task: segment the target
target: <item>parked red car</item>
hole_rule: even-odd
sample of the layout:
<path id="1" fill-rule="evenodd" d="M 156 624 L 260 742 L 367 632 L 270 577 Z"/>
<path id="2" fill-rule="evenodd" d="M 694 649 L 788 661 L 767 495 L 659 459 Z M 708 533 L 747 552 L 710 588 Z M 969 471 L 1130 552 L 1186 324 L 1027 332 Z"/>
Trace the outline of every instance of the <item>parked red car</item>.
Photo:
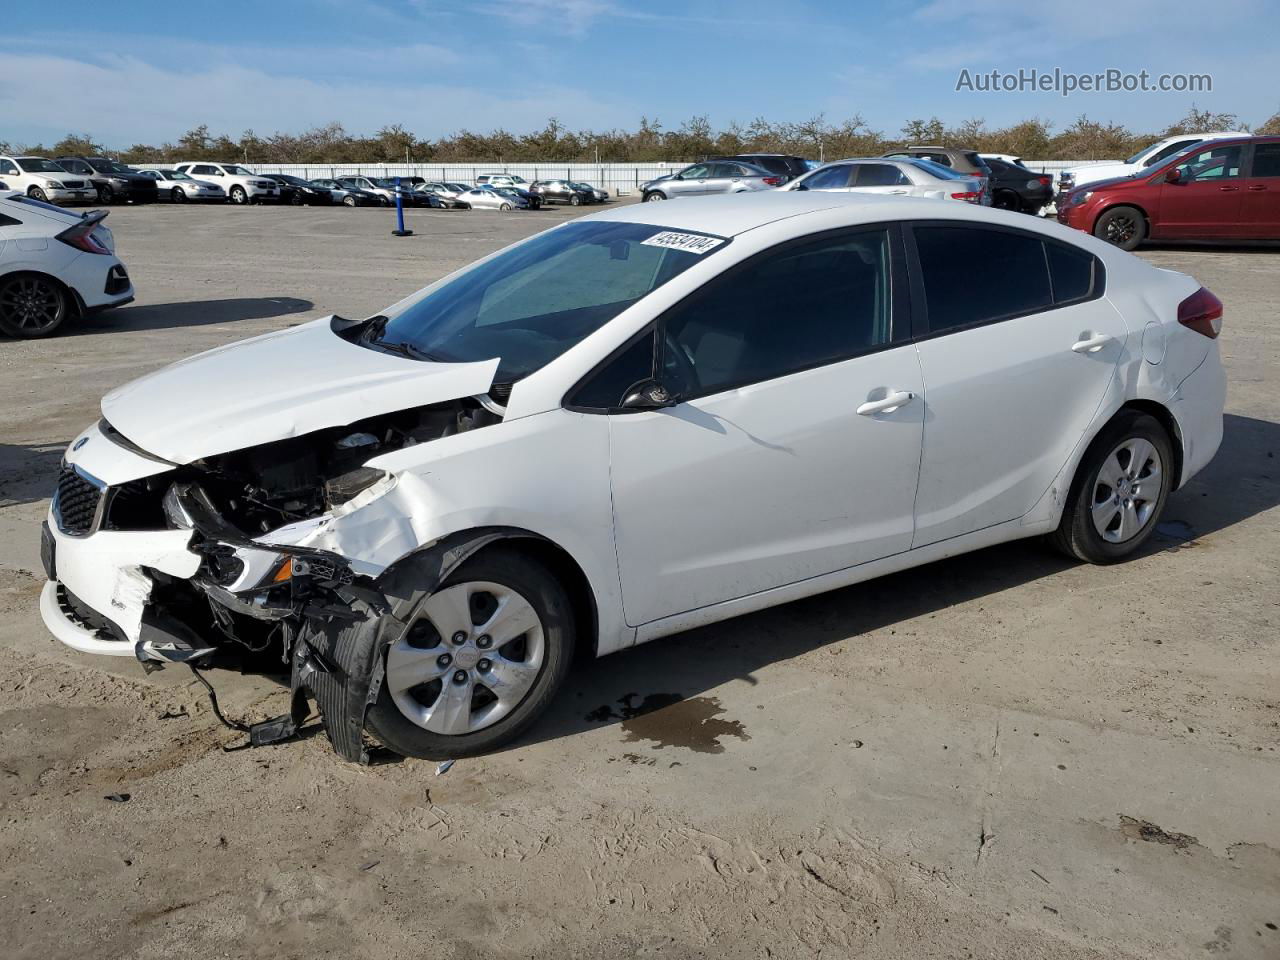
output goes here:
<path id="1" fill-rule="evenodd" d="M 1145 240 L 1280 239 L 1280 137 L 1241 137 L 1237 139 L 1204 142 L 1170 158 L 1157 170 L 1136 176 L 1085 184 L 1069 193 L 1058 208 L 1058 220 L 1130 251 Z"/>

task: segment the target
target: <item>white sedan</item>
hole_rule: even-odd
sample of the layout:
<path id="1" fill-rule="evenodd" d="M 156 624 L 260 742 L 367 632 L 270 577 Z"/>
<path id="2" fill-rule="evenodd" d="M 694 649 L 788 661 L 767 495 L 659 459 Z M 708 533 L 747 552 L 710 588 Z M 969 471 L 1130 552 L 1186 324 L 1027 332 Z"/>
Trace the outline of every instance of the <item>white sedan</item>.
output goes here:
<path id="1" fill-rule="evenodd" d="M 137 171 L 142 175 L 154 179 L 157 183 L 158 196 L 176 203 L 195 202 L 225 202 L 227 198 L 226 191 L 218 184 L 196 179 L 181 171 L 163 168 L 148 168 Z"/>
<path id="2" fill-rule="evenodd" d="M 1057 224 L 961 203 L 770 190 L 685 204 L 632 204 L 562 224 L 479 261 L 364 319 L 329 317 L 208 352 L 118 388 L 67 452 L 45 531 L 42 618 L 56 637 L 80 651 L 203 664 L 221 644 L 274 647 L 292 663 L 294 706 L 314 698 L 339 755 L 360 761 L 366 729 L 397 753 L 434 759 L 475 754 L 511 740 L 549 705 L 578 650 L 601 656 L 648 640 L 1005 541 L 1044 535 L 1075 558 L 1109 564 L 1129 557 L 1151 537 L 1169 496 L 1206 465 L 1221 443 L 1225 385 L 1218 344 L 1222 305 L 1196 282 Z M 1002 268 L 974 276 L 974 256 Z"/>
<path id="3" fill-rule="evenodd" d="M 780 189 L 787 191 L 815 190 L 959 200 L 982 205 L 986 195 L 980 178 L 970 177 L 930 160 L 921 158 L 835 160 L 791 181 Z"/>
<path id="4" fill-rule="evenodd" d="M 115 245 L 111 231 L 102 224 L 108 212 L 74 213 L 16 192 L 0 192 L 0 333 L 25 339 L 53 335 L 72 317 L 81 317 L 133 301 L 134 290 L 124 266 L 114 253 Z"/>

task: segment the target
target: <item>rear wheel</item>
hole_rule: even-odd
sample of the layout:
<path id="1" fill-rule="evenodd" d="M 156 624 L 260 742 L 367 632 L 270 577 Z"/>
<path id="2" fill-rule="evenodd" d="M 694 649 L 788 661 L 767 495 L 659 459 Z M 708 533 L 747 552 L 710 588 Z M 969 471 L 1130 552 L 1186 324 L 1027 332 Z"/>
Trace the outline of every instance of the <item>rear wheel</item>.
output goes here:
<path id="1" fill-rule="evenodd" d="M 65 289 L 51 278 L 35 274 L 16 274 L 0 280 L 0 331 L 17 338 L 32 339 L 52 335 L 62 326 L 70 311 L 70 301 Z"/>
<path id="2" fill-rule="evenodd" d="M 1103 213 L 1095 224 L 1093 232 L 1094 236 L 1127 251 L 1132 251 L 1145 239 L 1147 232 L 1146 219 L 1140 211 L 1133 207 L 1122 206 L 1113 208 Z"/>
<path id="3" fill-rule="evenodd" d="M 1087 450 L 1073 482 L 1058 530 L 1051 537 L 1053 544 L 1070 556 L 1096 564 L 1116 563 L 1137 551 L 1154 532 L 1174 480 L 1174 463 L 1171 439 L 1162 424 L 1150 415 L 1132 411 L 1120 415 L 1101 431 Z"/>
<path id="4" fill-rule="evenodd" d="M 408 619 L 409 627 L 387 649 L 385 679 L 367 718 L 370 733 L 399 754 L 430 759 L 454 758 L 487 752 L 519 736 L 547 707 L 566 677 L 572 658 L 575 639 L 570 603 L 559 583 L 544 567 L 506 549 L 490 549 L 464 563 L 437 591 L 423 599 Z"/>
<path id="5" fill-rule="evenodd" d="M 229 190 L 229 196 L 232 203 L 239 205 L 243 205 L 247 204 L 249 199 L 246 191 L 242 186 L 236 185 Z"/>

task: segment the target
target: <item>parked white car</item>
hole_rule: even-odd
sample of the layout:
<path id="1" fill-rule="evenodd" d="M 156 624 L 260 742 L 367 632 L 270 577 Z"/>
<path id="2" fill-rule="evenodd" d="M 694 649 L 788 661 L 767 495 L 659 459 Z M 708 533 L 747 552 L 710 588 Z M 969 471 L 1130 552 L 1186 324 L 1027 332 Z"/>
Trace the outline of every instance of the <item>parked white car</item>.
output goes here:
<path id="1" fill-rule="evenodd" d="M 279 195 L 278 185 L 274 180 L 257 174 L 245 167 L 230 163 L 196 162 L 185 162 L 174 165 L 173 169 L 199 180 L 206 180 L 222 187 L 232 203 L 240 205 L 278 199 Z"/>
<path id="2" fill-rule="evenodd" d="M 141 175 L 149 177 L 157 181 L 158 196 L 176 203 L 195 202 L 224 202 L 227 198 L 227 192 L 217 184 L 195 179 L 188 174 L 178 170 L 162 168 L 145 168 L 138 171 Z"/>
<path id="3" fill-rule="evenodd" d="M 1222 305 L 1196 282 L 1058 224 L 963 203 L 812 192 L 770 191 L 677 204 L 623 206 L 561 224 L 460 270 L 363 320 L 329 317 L 216 349 L 151 374 L 106 395 L 102 416 L 69 445 L 44 535 L 43 620 L 56 637 L 80 651 L 199 663 L 222 643 L 277 648 L 291 662 L 295 708 L 314 698 L 338 753 L 361 760 L 365 729 L 399 754 L 449 759 L 491 749 L 515 736 L 545 710 L 579 650 L 595 655 L 1000 542 L 1046 534 L 1073 557 L 1104 564 L 1128 558 L 1151 537 L 1169 495 L 1205 466 L 1220 444 L 1225 383 L 1217 344 Z M 975 279 L 974 258 L 1002 268 Z"/>
<path id="4" fill-rule="evenodd" d="M 1059 176 L 1059 196 L 1083 184 L 1130 176 L 1140 172 L 1184 150 L 1206 141 L 1244 137 L 1250 134 L 1238 132 L 1211 132 L 1167 137 L 1144 148 L 1122 162 L 1088 164 L 1062 171 Z"/>
<path id="5" fill-rule="evenodd" d="M 968 176 L 929 160 L 914 158 L 895 159 L 871 158 L 834 161 L 789 182 L 779 189 L 790 192 L 816 190 L 832 192 L 880 194 L 890 196 L 909 196 L 936 199 L 952 199 L 981 204 L 988 194 L 982 179 Z"/>
<path id="6" fill-rule="evenodd" d="M 475 182 L 477 186 L 511 187 L 528 190 L 530 186 L 529 181 L 519 175 L 487 173 L 477 176 Z"/>
<path id="7" fill-rule="evenodd" d="M 91 202 L 97 198 L 96 188 L 85 178 L 71 174 L 55 162 L 46 158 L 27 156 L 0 156 L 0 179 L 8 189 L 17 191 L 35 199 L 53 203 Z"/>
<path id="8" fill-rule="evenodd" d="M 84 317 L 131 301 L 135 292 L 123 263 L 116 257 L 113 233 L 102 224 L 108 212 L 100 210 L 82 216 L 14 191 L 0 193 L 0 334 L 23 338 L 45 337 L 58 332 L 71 318 Z"/>

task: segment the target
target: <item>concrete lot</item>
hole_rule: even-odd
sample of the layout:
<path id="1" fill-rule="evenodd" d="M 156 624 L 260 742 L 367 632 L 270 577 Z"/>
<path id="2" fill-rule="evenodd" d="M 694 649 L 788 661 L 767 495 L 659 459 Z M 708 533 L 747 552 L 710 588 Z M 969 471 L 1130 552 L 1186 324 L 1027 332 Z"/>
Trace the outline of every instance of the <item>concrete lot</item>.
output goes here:
<path id="1" fill-rule="evenodd" d="M 1155 263 L 1194 274 L 1227 304 L 1222 346 L 1231 381 L 1224 446 L 1209 470 L 1171 499 L 1161 535 L 1140 559 L 1111 569 L 1074 565 L 1032 542 L 996 548 L 648 645 L 577 669 L 554 712 L 518 747 L 435 774 L 435 764 L 343 765 L 321 737 L 263 750 L 223 753 L 237 738 L 214 722 L 199 688 L 175 668 L 146 678 L 136 663 L 80 657 L 55 644 L 39 624 L 37 536 L 63 447 L 96 413 L 100 394 L 136 375 L 199 350 L 329 313 L 366 315 L 481 254 L 571 215 L 566 209 L 520 214 L 410 212 L 413 239 L 390 238 L 392 215 L 378 210 L 114 208 L 109 221 L 139 290 L 138 302 L 45 343 L 0 342 L 0 783 L 0 953 L 9 958 L 542 957 L 1121 958 L 1280 957 L 1280 590 L 1280 407 L 1279 250 L 1163 249 L 1142 254 Z M 228 714 L 256 719 L 285 709 L 280 689 L 268 679 L 214 674 Z"/>

